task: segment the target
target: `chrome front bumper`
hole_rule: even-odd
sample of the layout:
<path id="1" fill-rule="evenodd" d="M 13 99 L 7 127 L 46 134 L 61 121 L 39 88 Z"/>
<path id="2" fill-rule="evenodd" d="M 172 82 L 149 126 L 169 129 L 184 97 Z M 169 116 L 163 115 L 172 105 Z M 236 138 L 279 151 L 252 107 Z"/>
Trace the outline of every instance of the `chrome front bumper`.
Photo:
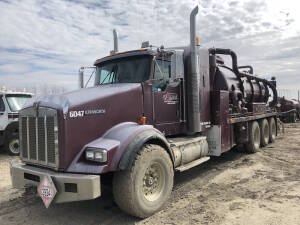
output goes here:
<path id="1" fill-rule="evenodd" d="M 100 196 L 101 194 L 100 176 L 98 175 L 71 174 L 69 173 L 55 172 L 48 169 L 44 169 L 26 165 L 18 161 L 14 160 L 11 162 L 10 173 L 11 171 L 12 186 L 19 189 L 31 186 L 38 186 L 42 180 L 44 176 L 50 176 L 54 183 L 57 190 L 57 193 L 53 201 L 55 203 L 78 201 L 85 200 L 94 199 Z"/>

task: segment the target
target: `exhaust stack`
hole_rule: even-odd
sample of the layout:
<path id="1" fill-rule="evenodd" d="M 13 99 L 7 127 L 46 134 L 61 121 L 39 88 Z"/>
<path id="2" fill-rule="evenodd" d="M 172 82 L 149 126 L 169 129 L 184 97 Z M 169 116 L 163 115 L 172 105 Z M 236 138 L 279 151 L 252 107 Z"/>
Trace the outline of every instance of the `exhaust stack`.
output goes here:
<path id="1" fill-rule="evenodd" d="M 117 29 L 113 29 L 113 33 L 114 45 L 114 53 L 118 52 L 119 51 L 118 48 L 118 34 L 116 30 Z"/>
<path id="2" fill-rule="evenodd" d="M 199 69 L 198 66 L 198 62 L 196 40 L 196 16 L 198 13 L 198 6 L 196 6 L 192 11 L 190 15 L 190 73 L 188 76 L 187 81 L 188 115 L 188 130 L 190 134 L 195 133 L 201 131 L 200 122 L 200 106 L 199 77 L 200 77 L 198 73 Z"/>

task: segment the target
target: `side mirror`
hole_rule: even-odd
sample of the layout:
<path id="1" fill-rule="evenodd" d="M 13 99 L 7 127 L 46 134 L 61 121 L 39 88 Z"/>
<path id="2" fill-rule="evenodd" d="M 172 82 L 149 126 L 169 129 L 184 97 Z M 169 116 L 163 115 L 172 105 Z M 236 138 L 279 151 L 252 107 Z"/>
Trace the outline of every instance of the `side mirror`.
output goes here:
<path id="1" fill-rule="evenodd" d="M 183 55 L 184 50 L 175 50 L 171 57 L 171 72 L 170 74 L 172 79 L 179 78 L 183 78 L 184 76 L 184 72 Z"/>
<path id="2" fill-rule="evenodd" d="M 79 80 L 78 79 L 79 85 L 79 89 L 84 87 L 84 69 L 82 66 L 79 70 L 78 76 Z"/>

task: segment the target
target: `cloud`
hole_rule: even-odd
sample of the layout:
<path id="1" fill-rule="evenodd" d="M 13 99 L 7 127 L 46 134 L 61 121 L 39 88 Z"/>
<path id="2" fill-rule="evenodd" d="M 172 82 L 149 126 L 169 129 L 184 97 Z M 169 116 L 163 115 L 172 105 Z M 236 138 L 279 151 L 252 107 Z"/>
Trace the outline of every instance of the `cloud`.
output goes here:
<path id="1" fill-rule="evenodd" d="M 242 1 L 226 0 L 221 2 L 217 0 L 189 0 L 183 1 L 175 0 L 171 1 L 159 0 L 150 1 L 142 0 L 123 1 L 113 0 L 54 0 L 48 1 L 30 0 L 22 1 L 0 1 L 0 24 L 1 28 L 0 43 L 0 85 L 15 86 L 24 86 L 32 84 L 59 84 L 67 89 L 73 89 L 77 87 L 77 76 L 78 68 L 83 65 L 92 65 L 95 60 L 108 54 L 112 47 L 112 29 L 116 28 L 119 34 L 121 51 L 139 48 L 142 41 L 149 40 L 152 45 L 178 46 L 187 45 L 189 40 L 189 13 L 196 3 L 200 9 L 197 18 L 197 26 L 201 44 L 210 47 L 214 46 L 234 49 L 238 53 L 240 64 L 252 64 L 258 73 L 266 76 L 277 75 L 279 84 L 294 87 L 294 79 L 297 75 L 300 68 L 299 44 L 300 30 L 300 18 L 297 11 L 297 3 L 290 0 L 283 1 L 265 0 L 246 0 Z"/>

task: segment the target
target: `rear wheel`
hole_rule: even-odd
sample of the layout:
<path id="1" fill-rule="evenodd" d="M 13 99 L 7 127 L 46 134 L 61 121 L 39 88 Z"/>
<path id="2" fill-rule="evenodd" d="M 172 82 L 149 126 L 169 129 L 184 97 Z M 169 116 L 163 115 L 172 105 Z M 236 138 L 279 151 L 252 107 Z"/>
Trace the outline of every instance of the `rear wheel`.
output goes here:
<path id="1" fill-rule="evenodd" d="M 269 135 L 270 130 L 269 128 L 269 124 L 267 120 L 268 119 L 264 119 L 260 122 L 260 126 L 261 140 L 261 146 L 263 147 L 267 146 L 267 144 L 269 143 L 270 133 Z"/>
<path id="2" fill-rule="evenodd" d="M 168 153 L 161 147 L 156 145 L 146 144 L 137 155 L 133 165 L 127 170 L 117 172 L 114 176 L 113 181 L 113 193 L 115 201 L 122 210 L 136 217 L 145 218 L 160 210 L 169 197 L 171 193 L 173 185 L 173 178 L 174 176 L 173 165 Z"/>
<path id="3" fill-rule="evenodd" d="M 271 143 L 275 142 L 276 134 L 276 125 L 274 117 L 273 117 L 269 119 L 269 130 L 270 128 L 269 135 L 269 139 L 270 143 Z"/>
<path id="4" fill-rule="evenodd" d="M 259 151 L 260 145 L 260 140 L 261 138 L 259 125 L 257 121 L 252 121 L 254 122 L 250 122 L 249 127 L 249 139 L 246 145 L 246 149 L 248 153 L 254 153 L 258 151 Z"/>
<path id="5" fill-rule="evenodd" d="M 293 112 L 291 119 L 292 124 L 293 123 L 297 123 L 296 122 L 297 117 L 296 112 Z"/>
<path id="6" fill-rule="evenodd" d="M 6 151 L 7 151 L 9 155 L 16 156 L 20 154 L 19 138 L 17 134 L 13 134 L 9 136 L 6 141 L 5 144 Z"/>

